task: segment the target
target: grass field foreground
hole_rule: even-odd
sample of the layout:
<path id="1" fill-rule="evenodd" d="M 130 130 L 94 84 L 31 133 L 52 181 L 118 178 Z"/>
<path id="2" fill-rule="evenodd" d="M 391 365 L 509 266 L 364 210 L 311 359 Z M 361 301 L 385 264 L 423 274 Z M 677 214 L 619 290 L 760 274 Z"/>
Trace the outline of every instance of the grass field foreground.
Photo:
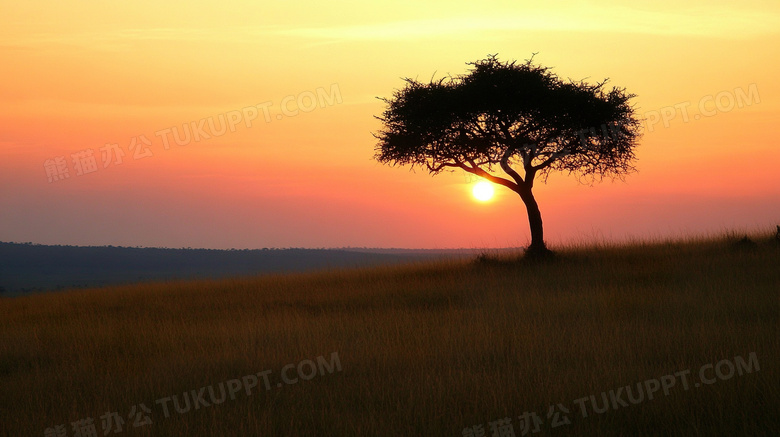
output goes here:
<path id="1" fill-rule="evenodd" d="M 157 283 L 64 292 L 0 299 L 0 434 L 8 436 L 56 435 L 58 424 L 70 436 L 76 435 L 73 423 L 91 417 L 99 436 L 109 424 L 113 436 L 183 436 L 457 436 L 498 435 L 780 435 L 780 247 L 767 238 L 745 248 L 724 237 L 703 241 L 663 242 L 615 246 L 557 248 L 560 256 L 553 262 L 535 263 L 488 259 L 223 280 Z M 642 388 L 644 398 L 631 402 L 624 387 Z"/>

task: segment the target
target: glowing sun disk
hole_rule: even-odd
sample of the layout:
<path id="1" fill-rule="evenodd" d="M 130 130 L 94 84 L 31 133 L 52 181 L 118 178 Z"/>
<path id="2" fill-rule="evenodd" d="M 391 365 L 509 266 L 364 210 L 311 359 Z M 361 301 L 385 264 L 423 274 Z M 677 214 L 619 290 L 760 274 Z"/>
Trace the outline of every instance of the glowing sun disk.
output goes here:
<path id="1" fill-rule="evenodd" d="M 475 198 L 480 201 L 485 202 L 493 198 L 494 193 L 494 189 L 493 185 L 489 182 L 485 181 L 480 181 L 473 186 L 472 193 Z"/>

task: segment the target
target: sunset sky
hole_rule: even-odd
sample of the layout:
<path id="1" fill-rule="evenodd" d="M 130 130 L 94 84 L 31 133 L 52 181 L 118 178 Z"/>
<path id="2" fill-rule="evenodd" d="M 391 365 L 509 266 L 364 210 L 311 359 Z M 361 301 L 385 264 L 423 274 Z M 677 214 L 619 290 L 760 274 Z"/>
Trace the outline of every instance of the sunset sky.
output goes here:
<path id="1" fill-rule="evenodd" d="M 422 80 L 466 73 L 468 63 L 496 53 L 501 60 L 533 58 L 564 78 L 609 81 L 638 95 L 634 103 L 647 124 L 637 152 L 639 171 L 620 181 L 584 186 L 566 174 L 555 174 L 535 188 L 549 244 L 720 233 L 726 230 L 773 229 L 780 221 L 780 1 L 656 1 L 649 3 L 606 1 L 484 1 L 416 2 L 96 1 L 61 2 L 32 0 L 2 3 L 0 13 L 0 241 L 54 244 L 226 248 L 299 247 L 402 247 L 411 248 L 500 247 L 526 245 L 530 238 L 525 208 L 517 195 L 498 186 L 493 200 L 479 203 L 470 193 L 475 181 L 460 172 L 431 176 L 423 171 L 381 165 L 372 159 L 383 103 L 375 97 L 389 97 L 406 76 Z M 89 166 L 90 149 L 96 166 Z"/>

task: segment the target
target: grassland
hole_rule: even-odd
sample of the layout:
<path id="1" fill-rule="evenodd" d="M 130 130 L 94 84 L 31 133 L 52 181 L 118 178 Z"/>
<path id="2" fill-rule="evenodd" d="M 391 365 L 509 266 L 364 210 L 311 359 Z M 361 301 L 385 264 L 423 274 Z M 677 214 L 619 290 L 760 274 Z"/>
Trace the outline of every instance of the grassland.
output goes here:
<path id="1" fill-rule="evenodd" d="M 63 424 L 69 436 L 75 435 L 70 422 L 92 417 L 101 436 L 101 415 L 114 411 L 127 422 L 119 436 L 462 436 L 464 428 L 482 425 L 487 436 L 493 436 L 489 422 L 509 417 L 517 437 L 523 435 L 519 416 L 534 411 L 542 421 L 537 435 L 780 435 L 780 247 L 766 239 L 754 247 L 734 246 L 723 238 L 704 241 L 663 242 L 614 247 L 560 248 L 555 262 L 534 263 L 489 259 L 227 280 L 156 283 L 0 299 L 0 435 L 39 436 L 52 426 Z M 270 391 L 260 384 L 250 396 L 240 391 L 233 400 L 166 416 L 155 400 L 236 379 L 269 369 Z M 600 406 L 602 393 L 675 374 L 676 382 L 667 392 L 597 414 L 585 400 L 588 417 L 584 417 L 576 400 L 593 395 Z M 290 385 L 280 383 L 282 367 L 337 352 L 341 369 Z M 132 407 L 144 402 L 153 423 L 135 429 L 128 415 Z M 569 423 L 554 428 L 549 405 L 567 407 Z M 730 367 L 752 356 L 751 370 L 725 378 Z M 689 388 L 685 390 L 680 375 L 687 372 Z M 700 379 L 702 367 L 710 385 Z"/>

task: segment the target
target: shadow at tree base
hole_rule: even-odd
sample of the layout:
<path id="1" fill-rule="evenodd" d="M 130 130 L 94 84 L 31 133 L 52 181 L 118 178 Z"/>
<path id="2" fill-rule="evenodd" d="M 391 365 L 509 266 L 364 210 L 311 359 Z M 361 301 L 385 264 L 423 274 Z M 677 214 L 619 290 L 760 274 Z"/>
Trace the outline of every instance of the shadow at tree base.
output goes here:
<path id="1" fill-rule="evenodd" d="M 497 255 L 486 253 L 481 253 L 474 259 L 473 264 L 482 267 L 512 267 L 533 264 L 542 264 L 551 263 L 562 260 L 561 256 L 555 252 L 545 247 L 539 248 L 534 248 L 530 247 L 525 249 L 522 253 L 507 255 Z"/>

